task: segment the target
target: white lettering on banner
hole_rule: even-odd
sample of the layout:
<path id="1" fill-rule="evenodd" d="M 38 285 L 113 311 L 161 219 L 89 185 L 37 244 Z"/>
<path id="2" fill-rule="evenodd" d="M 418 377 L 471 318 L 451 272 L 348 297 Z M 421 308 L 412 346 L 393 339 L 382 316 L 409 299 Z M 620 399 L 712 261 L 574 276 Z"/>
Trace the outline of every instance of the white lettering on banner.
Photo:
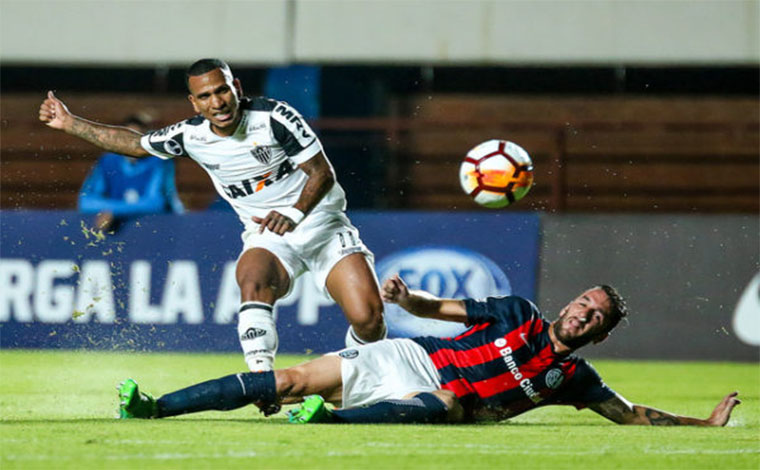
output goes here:
<path id="1" fill-rule="evenodd" d="M 115 308 L 113 294 L 113 286 L 110 269 L 108 262 L 101 260 L 91 260 L 83 263 L 80 274 L 80 279 L 77 292 L 76 311 L 82 314 L 75 316 L 74 321 L 80 323 L 89 322 L 94 313 L 99 323 L 113 323 L 115 319 Z"/>
<path id="2" fill-rule="evenodd" d="M 35 267 L 30 261 L 23 259 L 1 259 L 0 267 L 0 321 L 63 323 L 71 319 L 77 323 L 99 322 L 113 324 L 116 320 L 117 308 L 114 290 L 114 279 L 108 262 L 104 260 L 87 260 L 82 262 L 80 270 L 72 260 L 56 259 L 44 260 Z M 171 324 L 176 323 L 203 324 L 204 316 L 198 268 L 195 261 L 186 260 L 174 261 L 169 264 L 164 285 L 152 290 L 152 264 L 146 260 L 134 260 L 129 268 L 127 299 L 127 314 L 129 322 L 139 324 Z M 273 314 L 277 318 L 278 307 L 296 306 L 297 310 L 295 322 L 302 325 L 318 324 L 320 308 L 335 305 L 314 284 L 312 275 L 307 272 L 296 280 L 291 293 L 277 302 Z M 228 324 L 234 322 L 240 303 L 240 295 L 235 276 L 236 263 L 231 261 L 224 264 L 213 312 L 213 323 Z M 162 299 L 157 305 L 151 303 L 151 290 Z"/>
<path id="3" fill-rule="evenodd" d="M 39 263 L 37 270 L 36 282 L 33 301 L 35 311 L 38 319 L 45 323 L 62 323 L 71 318 L 73 311 L 74 289 L 72 285 L 55 284 L 56 279 L 69 279 L 74 273 L 73 267 L 75 263 L 69 260 L 46 260 Z"/>
<path id="4" fill-rule="evenodd" d="M 192 261 L 175 261 L 170 264 L 162 301 L 163 307 L 163 323 L 177 323 L 180 314 L 184 314 L 185 322 L 191 324 L 198 324 L 203 323 L 203 312 L 198 271 L 196 263 Z"/>
<path id="5" fill-rule="evenodd" d="M 308 273 L 301 277 L 301 287 L 299 291 L 300 296 L 293 299 L 293 303 L 298 298 L 298 307 L 297 320 L 300 325 L 314 325 L 318 323 L 319 317 L 319 311 L 320 307 L 334 305 L 333 301 L 325 297 L 323 293 L 317 288 L 311 275 Z"/>
<path id="6" fill-rule="evenodd" d="M 136 323 L 157 323 L 170 324 L 178 322 L 180 315 L 184 316 L 185 322 L 191 324 L 199 324 L 203 322 L 203 314 L 197 265 L 192 261 L 183 260 L 170 263 L 163 292 L 161 305 L 155 306 L 150 304 L 151 292 L 151 266 L 149 262 L 141 260 L 133 263 L 130 270 L 129 313 L 130 321 Z"/>
<path id="7" fill-rule="evenodd" d="M 130 269 L 130 273 L 128 306 L 128 314 L 130 322 L 135 323 L 162 323 L 162 311 L 160 306 L 155 306 L 150 304 L 151 292 L 151 264 L 147 261 L 139 260 L 132 263 Z"/>
<path id="8" fill-rule="evenodd" d="M 227 262 L 224 267 L 213 314 L 214 323 L 219 324 L 227 324 L 232 323 L 237 313 L 240 306 L 240 291 L 236 279 L 236 262 Z"/>
<path id="9" fill-rule="evenodd" d="M 10 320 L 12 311 L 15 320 L 21 322 L 33 322 L 33 315 L 31 304 L 31 299 L 34 287 L 34 268 L 29 261 L 22 259 L 1 259 L 0 264 L 0 306 L 0 321 L 4 322 Z"/>

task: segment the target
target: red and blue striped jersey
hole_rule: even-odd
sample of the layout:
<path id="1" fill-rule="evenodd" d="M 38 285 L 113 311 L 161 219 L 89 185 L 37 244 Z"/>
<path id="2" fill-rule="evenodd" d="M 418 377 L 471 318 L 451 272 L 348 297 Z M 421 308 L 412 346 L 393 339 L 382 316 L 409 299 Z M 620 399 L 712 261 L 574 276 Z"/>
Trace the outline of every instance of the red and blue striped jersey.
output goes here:
<path id="1" fill-rule="evenodd" d="M 413 339 L 427 351 L 441 377 L 441 388 L 452 391 L 458 396 L 465 409 L 478 415 L 504 418 L 511 417 L 536 407 L 552 404 L 573 405 L 580 409 L 591 403 L 601 402 L 613 397 L 615 393 L 604 384 L 598 374 L 586 360 L 574 355 L 558 355 L 553 350 L 548 333 L 549 323 L 530 300 L 515 296 L 503 297 L 490 297 L 482 301 L 467 299 L 465 303 L 470 328 L 458 336 L 451 338 L 419 337 Z"/>

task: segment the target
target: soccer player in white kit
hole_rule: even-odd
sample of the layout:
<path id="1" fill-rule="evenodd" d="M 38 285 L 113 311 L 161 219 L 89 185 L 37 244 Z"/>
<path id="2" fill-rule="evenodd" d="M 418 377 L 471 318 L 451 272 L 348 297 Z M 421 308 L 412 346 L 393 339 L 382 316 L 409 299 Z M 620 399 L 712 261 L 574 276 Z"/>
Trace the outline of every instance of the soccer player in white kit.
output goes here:
<path id="1" fill-rule="evenodd" d="M 237 262 L 236 277 L 242 295 L 238 318 L 238 334 L 248 367 L 252 372 L 272 370 L 278 342 L 273 313 L 273 303 L 289 293 L 297 277 L 308 269 L 313 273 L 316 283 L 340 305 L 351 325 L 346 335 L 347 346 L 376 341 L 386 336 L 382 304 L 372 256 L 345 214 L 345 196 L 315 134 L 297 111 L 285 103 L 265 98 L 243 99 L 242 87 L 225 62 L 217 59 L 200 59 L 189 68 L 186 75 L 190 101 L 197 116 L 144 135 L 125 127 L 100 124 L 75 116 L 50 92 L 40 107 L 38 118 L 52 128 L 62 130 L 112 152 L 138 157 L 153 155 L 163 158 L 192 158 L 207 171 L 217 192 L 234 208 L 244 225 L 243 248 Z"/>

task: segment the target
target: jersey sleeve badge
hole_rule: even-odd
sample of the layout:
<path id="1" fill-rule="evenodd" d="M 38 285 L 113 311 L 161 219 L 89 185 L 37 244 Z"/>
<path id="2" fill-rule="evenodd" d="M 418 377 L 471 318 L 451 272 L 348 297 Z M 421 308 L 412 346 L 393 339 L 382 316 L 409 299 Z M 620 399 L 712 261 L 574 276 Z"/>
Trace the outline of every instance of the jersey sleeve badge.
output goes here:
<path id="1" fill-rule="evenodd" d="M 166 159 L 178 157 L 190 157 L 186 151 L 184 142 L 186 130 L 186 122 L 184 121 L 146 134 L 141 138 L 141 144 L 144 149 L 153 155 Z"/>
<path id="2" fill-rule="evenodd" d="M 293 108 L 284 102 L 278 102 L 271 114 L 271 124 L 273 135 L 282 147 L 286 154 L 299 164 L 309 159 L 321 150 L 316 135 L 306 122 L 304 118 Z"/>

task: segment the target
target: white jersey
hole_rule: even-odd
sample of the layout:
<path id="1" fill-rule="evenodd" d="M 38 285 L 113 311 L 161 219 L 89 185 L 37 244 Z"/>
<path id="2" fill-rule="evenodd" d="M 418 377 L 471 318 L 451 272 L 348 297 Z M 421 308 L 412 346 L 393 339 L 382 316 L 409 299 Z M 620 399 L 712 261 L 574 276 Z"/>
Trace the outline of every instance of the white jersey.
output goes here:
<path id="1" fill-rule="evenodd" d="M 246 228 L 253 224 L 251 216 L 264 217 L 273 209 L 292 207 L 297 201 L 308 178 L 297 166 L 318 154 L 322 149 L 319 139 L 297 111 L 285 103 L 261 97 L 240 100 L 241 121 L 232 136 L 222 137 L 212 132 L 209 121 L 200 115 L 144 135 L 141 140 L 142 147 L 153 155 L 166 159 L 178 157 L 190 157 L 203 167 L 210 176 L 216 190 L 235 210 Z M 346 206 L 345 193 L 337 182 L 313 210 L 344 211 Z"/>

